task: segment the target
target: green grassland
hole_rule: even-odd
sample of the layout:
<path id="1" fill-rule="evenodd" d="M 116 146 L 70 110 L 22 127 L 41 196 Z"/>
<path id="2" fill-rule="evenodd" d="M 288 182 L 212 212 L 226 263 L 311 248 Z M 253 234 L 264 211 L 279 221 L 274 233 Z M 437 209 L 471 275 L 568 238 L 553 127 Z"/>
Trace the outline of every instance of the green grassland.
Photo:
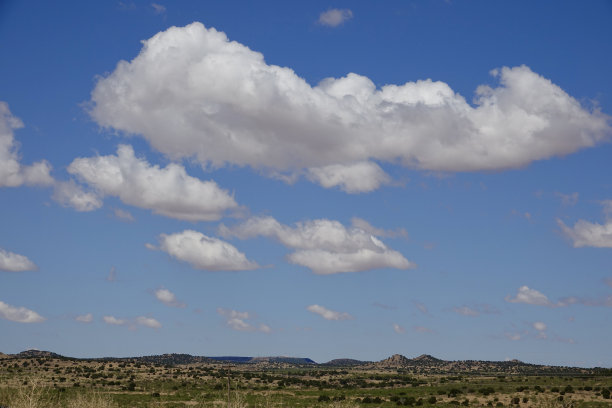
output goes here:
<path id="1" fill-rule="evenodd" d="M 163 407 L 167 408 L 188 407 L 228 407 L 228 376 L 230 385 L 230 403 L 232 407 L 361 407 L 366 408 L 408 406 L 419 407 L 566 407 L 579 408 L 612 407 L 612 377 L 608 371 L 566 374 L 534 373 L 529 375 L 489 373 L 467 374 L 425 374 L 401 368 L 327 367 L 323 365 L 257 364 L 228 364 L 205 362 L 194 364 L 165 364 L 132 360 L 86 360 L 50 357 L 0 358 L 0 407 L 19 408 L 74 408 Z"/>

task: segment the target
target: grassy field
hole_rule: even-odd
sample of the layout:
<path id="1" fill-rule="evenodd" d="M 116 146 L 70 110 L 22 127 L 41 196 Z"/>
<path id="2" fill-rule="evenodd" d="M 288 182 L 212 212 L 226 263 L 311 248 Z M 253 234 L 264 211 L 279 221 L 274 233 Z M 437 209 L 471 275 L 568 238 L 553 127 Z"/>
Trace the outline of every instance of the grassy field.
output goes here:
<path id="1" fill-rule="evenodd" d="M 230 378 L 230 403 L 232 407 L 362 407 L 366 408 L 407 406 L 438 407 L 566 407 L 580 408 L 611 407 L 612 377 L 593 375 L 451 375 L 423 375 L 395 369 L 368 369 L 313 366 L 263 365 L 245 365 L 201 364 L 167 365 L 129 361 L 78 360 L 43 357 L 39 358 L 10 358 L 0 360 L 0 407 L 19 408 L 45 408 L 192 407 L 228 407 L 227 385 Z"/>

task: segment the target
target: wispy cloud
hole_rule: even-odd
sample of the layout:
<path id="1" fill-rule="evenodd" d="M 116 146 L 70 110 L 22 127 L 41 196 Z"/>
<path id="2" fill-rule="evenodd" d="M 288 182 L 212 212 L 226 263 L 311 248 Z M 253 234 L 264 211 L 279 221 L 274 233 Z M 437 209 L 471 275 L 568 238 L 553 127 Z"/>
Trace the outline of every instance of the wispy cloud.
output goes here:
<path id="1" fill-rule="evenodd" d="M 128 222 L 132 222 L 136 221 L 132 214 L 128 211 L 121 209 L 116 209 L 115 208 L 113 213 L 116 218 L 123 221 Z"/>
<path id="2" fill-rule="evenodd" d="M 353 18 L 353 12 L 349 9 L 336 9 L 334 8 L 321 13 L 318 20 L 319 24 L 331 27 L 336 27 Z"/>
<path id="3" fill-rule="evenodd" d="M 579 199 L 579 194 L 578 192 L 574 192 L 569 194 L 559 193 L 561 192 L 554 192 L 555 196 L 561 200 L 561 204 L 564 206 L 575 206 Z"/>
<path id="4" fill-rule="evenodd" d="M 108 282 L 112 282 L 116 281 L 117 277 L 117 273 L 116 268 L 115 266 L 112 266 L 109 271 L 108 275 L 107 275 L 106 279 Z"/>
<path id="5" fill-rule="evenodd" d="M 151 3 L 151 6 L 156 14 L 164 14 L 166 11 L 166 7 L 160 4 L 156 3 Z"/>
<path id="6" fill-rule="evenodd" d="M 432 329 L 422 326 L 414 326 L 413 329 L 415 331 L 418 333 L 428 334 L 432 334 L 436 333 L 436 331 Z"/>
<path id="7" fill-rule="evenodd" d="M 320 316 L 327 320 L 332 320 L 336 321 L 352 319 L 353 317 L 349 314 L 345 312 L 340 312 L 331 310 L 326 308 L 326 307 L 314 304 L 307 307 L 306 309 L 311 312 Z"/>
<path id="8" fill-rule="evenodd" d="M 490 305 L 486 304 L 479 304 L 477 305 L 473 305 L 469 306 L 465 305 L 453 308 L 453 311 L 458 314 L 466 316 L 478 316 L 482 314 L 496 314 L 500 312 L 494 307 Z"/>

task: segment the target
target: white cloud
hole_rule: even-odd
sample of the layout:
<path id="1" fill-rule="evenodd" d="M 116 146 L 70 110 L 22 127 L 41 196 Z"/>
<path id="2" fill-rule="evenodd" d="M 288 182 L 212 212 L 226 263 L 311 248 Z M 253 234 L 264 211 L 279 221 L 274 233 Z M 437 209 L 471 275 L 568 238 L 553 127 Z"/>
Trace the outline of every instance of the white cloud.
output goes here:
<path id="1" fill-rule="evenodd" d="M 16 307 L 0 301 L 0 318 L 1 318 L 15 322 L 24 323 L 39 323 L 47 320 L 34 311 L 23 307 Z"/>
<path id="2" fill-rule="evenodd" d="M 149 317 L 140 316 L 135 319 L 136 324 L 150 328 L 158 329 L 162 327 L 161 323 L 155 319 L 150 317 Z"/>
<path id="3" fill-rule="evenodd" d="M 534 322 L 532 325 L 535 330 L 542 332 L 547 330 L 547 325 L 543 322 Z"/>
<path id="4" fill-rule="evenodd" d="M 523 66 L 493 70 L 492 75 L 500 82 L 496 87 L 482 86 L 477 88 L 474 104 L 469 103 L 446 83 L 429 79 L 378 88 L 369 78 L 351 73 L 341 78 L 328 78 L 313 87 L 289 68 L 267 64 L 262 55 L 237 42 L 230 42 L 224 33 L 194 22 L 186 27 L 173 27 L 146 40 L 139 55 L 130 62 L 121 61 L 111 74 L 99 80 L 92 93 L 91 117 L 101 126 L 144 137 L 154 148 L 172 158 L 196 158 L 205 168 L 229 165 L 248 166 L 275 174 L 282 172 L 306 175 L 320 183 L 354 192 L 369 191 L 387 180 L 375 162 L 435 171 L 462 171 L 501 170 L 522 167 L 534 161 L 569 154 L 607 139 L 611 133 L 607 116 L 597 111 L 590 111 L 552 82 Z M 366 173 L 364 180 L 356 180 L 355 173 Z"/>
<path id="5" fill-rule="evenodd" d="M 337 320 L 335 321 L 352 319 L 353 318 L 350 314 L 343 312 L 334 311 L 326 308 L 316 304 L 314 304 L 307 307 L 306 309 L 311 312 L 319 315 L 327 320 Z"/>
<path id="6" fill-rule="evenodd" d="M 390 183 L 390 178 L 376 163 L 370 162 L 359 162 L 348 165 L 335 164 L 316 168 L 309 168 L 307 177 L 311 180 L 317 182 L 322 186 L 326 188 L 338 187 L 342 190 L 348 193 L 361 193 L 374 191 L 382 185 Z"/>
<path id="7" fill-rule="evenodd" d="M 605 278 L 604 281 L 609 287 L 612 287 L 612 277 L 610 278 Z"/>
<path id="8" fill-rule="evenodd" d="M 100 208 L 103 204 L 99 196 L 94 192 L 86 191 L 72 180 L 68 182 L 59 182 L 55 183 L 54 188 L 53 199 L 64 207 L 71 207 L 77 211 L 82 212 L 86 212 L 93 211 Z"/>
<path id="9" fill-rule="evenodd" d="M 157 329 L 162 327 L 161 323 L 155 319 L 150 317 L 139 316 L 132 320 L 123 318 L 118 318 L 110 315 L 103 317 L 103 321 L 108 324 L 113 325 L 123 326 L 127 326 L 131 329 L 135 329 L 137 325 Z"/>
<path id="10" fill-rule="evenodd" d="M 609 221 L 603 224 L 592 223 L 584 220 L 580 220 L 575 223 L 573 227 L 568 227 L 564 222 L 557 218 L 557 222 L 561 229 L 564 235 L 573 241 L 573 247 L 584 247 L 612 248 L 612 221 Z"/>
<path id="11" fill-rule="evenodd" d="M 125 325 L 129 324 L 129 321 L 124 319 L 117 318 L 113 316 L 104 316 L 103 319 L 104 322 L 111 325 Z"/>
<path id="12" fill-rule="evenodd" d="M 227 191 L 220 189 L 214 181 L 202 181 L 187 174 L 183 166 L 172 163 L 163 168 L 149 164 L 145 159 L 136 157 L 133 148 L 128 145 L 119 145 L 116 155 L 100 156 L 89 158 L 77 158 L 68 166 L 68 172 L 76 176 L 91 187 L 101 196 L 115 196 L 120 198 L 124 203 L 142 208 L 151 209 L 154 213 L 177 219 L 196 221 L 211 221 L 220 219 L 226 211 L 239 208 L 234 199 Z"/>
<path id="13" fill-rule="evenodd" d="M 396 323 L 393 323 L 393 328 L 396 333 L 401 334 L 406 332 L 405 328 Z"/>
<path id="14" fill-rule="evenodd" d="M 233 236 L 243 239 L 259 236 L 263 236 L 276 239 L 284 245 L 297 250 L 288 256 L 290 262 L 308 267 L 316 274 L 330 274 L 346 272 L 354 272 L 384 268 L 408 269 L 417 266 L 405 258 L 402 254 L 386 247 L 379 239 L 360 228 L 347 228 L 337 221 L 322 219 L 297 223 L 294 228 L 281 224 L 272 217 L 252 217 L 242 224 L 232 227 L 220 226 L 219 230 L 222 236 Z"/>
<path id="15" fill-rule="evenodd" d="M 36 270 L 37 266 L 29 259 L 26 256 L 11 252 L 0 248 L 0 271 L 17 272 Z"/>
<path id="16" fill-rule="evenodd" d="M 234 271 L 255 269 L 259 267 L 255 262 L 248 260 L 244 254 L 230 244 L 217 238 L 209 237 L 199 232 L 191 230 L 186 230 L 182 232 L 168 235 L 163 233 L 159 237 L 159 249 L 149 244 L 146 246 L 150 249 L 158 249 L 167 253 L 171 256 L 177 259 L 191 264 L 193 268 L 212 271 Z"/>
<path id="17" fill-rule="evenodd" d="M 336 27 L 349 20 L 353 17 L 353 12 L 349 9 L 331 9 L 327 11 L 320 14 L 318 21 L 319 24 L 328 26 L 332 27 Z"/>
<path id="18" fill-rule="evenodd" d="M 518 290 L 517 295 L 513 298 L 509 296 L 506 296 L 505 301 L 512 303 L 522 303 L 534 305 L 545 306 L 555 306 L 544 294 L 534 289 L 531 289 L 527 286 L 521 286 Z"/>
<path id="19" fill-rule="evenodd" d="M 222 316 L 225 317 L 227 325 L 234 330 L 239 331 L 258 331 L 266 333 L 269 333 L 273 330 L 267 325 L 262 323 L 257 327 L 245 321 L 254 318 L 250 313 L 246 312 L 241 312 L 229 309 L 217 308 L 217 313 Z"/>
<path id="20" fill-rule="evenodd" d="M 187 305 L 184 303 L 177 300 L 175 294 L 169 290 L 162 287 L 158 289 L 154 292 L 156 298 L 161 302 L 168 306 L 172 307 L 183 308 Z"/>
<path id="21" fill-rule="evenodd" d="M 77 322 L 86 323 L 91 323 L 93 320 L 93 315 L 90 313 L 88 313 L 88 314 L 76 316 L 75 319 Z"/>
<path id="22" fill-rule="evenodd" d="M 23 185 L 38 185 L 47 186 L 53 184 L 53 179 L 50 174 L 51 169 L 51 165 L 45 160 L 35 163 L 29 166 L 25 166 L 20 163 L 19 146 L 15 140 L 13 130 L 24 127 L 23 122 L 12 114 L 6 102 L 0 101 L 0 187 L 15 187 Z"/>

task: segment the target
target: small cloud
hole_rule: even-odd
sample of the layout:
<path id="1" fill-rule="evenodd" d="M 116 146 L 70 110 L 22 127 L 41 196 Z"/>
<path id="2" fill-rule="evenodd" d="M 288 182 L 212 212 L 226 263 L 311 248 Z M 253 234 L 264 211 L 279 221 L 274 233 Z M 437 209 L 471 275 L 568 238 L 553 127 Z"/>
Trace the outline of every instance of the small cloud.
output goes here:
<path id="1" fill-rule="evenodd" d="M 111 325 L 127 325 L 128 323 L 128 321 L 124 319 L 120 319 L 110 315 L 108 316 L 104 316 L 103 319 L 104 322 Z"/>
<path id="2" fill-rule="evenodd" d="M 455 313 L 466 316 L 478 316 L 482 314 L 497 314 L 500 312 L 495 308 L 488 304 L 481 304 L 477 305 L 468 306 L 464 305 L 460 307 L 454 307 L 453 310 Z"/>
<path id="3" fill-rule="evenodd" d="M 34 311 L 23 307 L 16 307 L 0 301 L 0 318 L 15 322 L 24 323 L 39 323 L 47 320 Z"/>
<path id="4" fill-rule="evenodd" d="M 609 286 L 610 287 L 612 287 L 612 277 L 608 278 L 605 278 L 604 280 L 605 284 Z"/>
<path id="5" fill-rule="evenodd" d="M 76 316 L 75 319 L 75 321 L 83 323 L 91 323 L 93 320 L 93 315 L 90 313 L 88 313 L 88 314 Z"/>
<path id="6" fill-rule="evenodd" d="M 478 311 L 467 306 L 462 306 L 460 307 L 454 307 L 453 310 L 455 313 L 466 316 L 477 316 L 481 314 Z"/>
<path id="7" fill-rule="evenodd" d="M 118 219 L 127 222 L 133 222 L 136 220 L 135 219 L 131 213 L 125 210 L 119 209 L 115 209 L 114 212 L 114 216 Z"/>
<path id="8" fill-rule="evenodd" d="M 545 331 L 547 330 L 547 326 L 545 323 L 541 322 L 534 322 L 532 325 L 534 329 L 538 330 L 539 331 Z"/>
<path id="9" fill-rule="evenodd" d="M 118 318 L 110 315 L 108 316 L 104 316 L 103 319 L 104 322 L 110 325 L 127 326 L 131 329 L 135 329 L 137 325 L 140 326 L 157 329 L 162 327 L 161 323 L 155 319 L 150 317 L 141 316 L 137 317 L 133 320 Z"/>
<path id="10" fill-rule="evenodd" d="M 166 7 L 160 4 L 156 3 L 151 3 L 151 6 L 154 10 L 155 14 L 164 14 L 166 11 Z"/>
<path id="11" fill-rule="evenodd" d="M 116 267 L 114 266 L 112 266 L 106 279 L 108 282 L 112 282 L 116 281 Z"/>
<path id="12" fill-rule="evenodd" d="M 182 308 L 186 307 L 185 303 L 178 301 L 173 293 L 169 290 L 162 287 L 154 292 L 155 297 L 161 302 L 168 306 L 173 307 Z"/>
<path id="13" fill-rule="evenodd" d="M 337 320 L 335 321 L 352 319 L 353 317 L 347 313 L 330 310 L 320 305 L 315 304 L 307 307 L 306 309 L 311 312 L 319 315 L 327 320 Z"/>
<path id="14" fill-rule="evenodd" d="M 405 328 L 396 323 L 394 323 L 393 326 L 394 331 L 399 334 L 402 334 L 406 332 Z"/>
<path id="15" fill-rule="evenodd" d="M 191 230 L 186 230 L 182 232 L 168 235 L 163 233 L 159 237 L 160 244 L 158 248 L 150 244 L 146 244 L 147 248 L 152 250 L 159 249 L 167 253 L 171 256 L 181 261 L 189 263 L 193 268 L 212 271 L 237 271 L 255 269 L 259 267 L 258 264 L 247 259 L 245 255 L 232 245 L 226 242 L 216 238 L 207 236 L 199 232 Z"/>
<path id="16" fill-rule="evenodd" d="M 267 325 L 262 323 L 257 327 L 245 321 L 255 318 L 248 312 L 241 312 L 229 309 L 217 308 L 217 313 L 222 316 L 226 318 L 226 324 L 234 330 L 239 331 L 250 331 L 248 332 L 259 331 L 265 333 L 269 333 L 273 330 Z"/>
<path id="17" fill-rule="evenodd" d="M 331 9 L 327 11 L 320 14 L 318 21 L 319 24 L 331 27 L 336 27 L 344 23 L 344 22 L 353 18 L 353 12 L 349 9 Z"/>
<path id="18" fill-rule="evenodd" d="M 0 248 L 0 271 L 15 272 L 19 272 L 36 270 L 37 266 L 29 259 L 26 256 L 11 252 Z"/>
<path id="19" fill-rule="evenodd" d="M 519 288 L 517 295 L 513 298 L 509 296 L 506 296 L 505 301 L 512 303 L 523 303 L 527 304 L 551 307 L 555 305 L 548 299 L 546 295 L 534 289 L 531 289 L 527 286 L 523 286 Z"/>
<path id="20" fill-rule="evenodd" d="M 135 319 L 136 324 L 150 328 L 158 329 L 162 327 L 161 323 L 155 319 L 150 317 L 149 317 L 140 316 Z"/>

